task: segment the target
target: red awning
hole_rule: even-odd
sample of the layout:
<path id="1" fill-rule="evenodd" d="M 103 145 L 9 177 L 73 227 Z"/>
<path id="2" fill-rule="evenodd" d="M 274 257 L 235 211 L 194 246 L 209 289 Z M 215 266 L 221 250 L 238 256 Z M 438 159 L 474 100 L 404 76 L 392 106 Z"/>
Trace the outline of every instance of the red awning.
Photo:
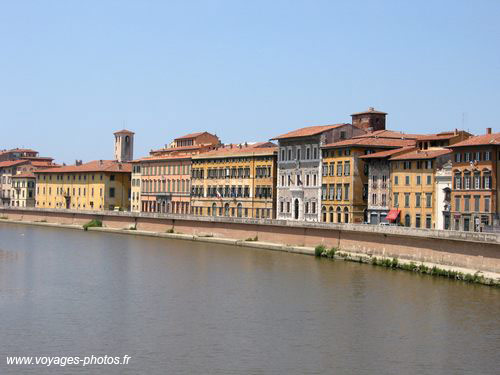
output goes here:
<path id="1" fill-rule="evenodd" d="M 390 210 L 385 219 L 388 221 L 393 222 L 397 219 L 400 213 L 400 210 Z"/>

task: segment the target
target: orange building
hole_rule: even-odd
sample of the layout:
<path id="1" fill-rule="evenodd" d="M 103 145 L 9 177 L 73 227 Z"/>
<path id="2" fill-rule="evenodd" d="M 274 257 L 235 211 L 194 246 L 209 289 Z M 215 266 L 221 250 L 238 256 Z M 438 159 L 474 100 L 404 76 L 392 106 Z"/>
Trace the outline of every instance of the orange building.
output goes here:
<path id="1" fill-rule="evenodd" d="M 133 161 L 132 176 L 132 186 L 131 205 L 132 211 L 184 214 L 188 214 L 190 209 L 191 170 L 192 156 L 207 152 L 218 146 L 220 142 L 217 136 L 207 132 L 197 132 L 179 137 L 164 148 L 150 151 L 150 156 Z"/>
<path id="2" fill-rule="evenodd" d="M 500 226 L 500 198 L 499 194 L 500 180 L 500 133 L 492 133 L 489 127 L 485 135 L 472 137 L 464 141 L 449 146 L 453 153 L 452 160 L 452 170 L 453 186 L 451 194 L 451 204 L 452 226 L 453 230 L 478 231 Z"/>

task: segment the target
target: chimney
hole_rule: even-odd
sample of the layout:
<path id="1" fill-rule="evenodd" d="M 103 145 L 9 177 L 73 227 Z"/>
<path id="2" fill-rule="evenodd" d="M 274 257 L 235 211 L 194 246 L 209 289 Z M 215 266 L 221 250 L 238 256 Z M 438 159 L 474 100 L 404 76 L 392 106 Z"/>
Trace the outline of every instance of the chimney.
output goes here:
<path id="1" fill-rule="evenodd" d="M 492 132 L 492 128 L 488 127 L 487 129 L 486 127 L 486 134 L 491 134 Z"/>
<path id="2" fill-rule="evenodd" d="M 99 165 L 102 166 L 103 164 L 103 160 L 99 160 Z"/>

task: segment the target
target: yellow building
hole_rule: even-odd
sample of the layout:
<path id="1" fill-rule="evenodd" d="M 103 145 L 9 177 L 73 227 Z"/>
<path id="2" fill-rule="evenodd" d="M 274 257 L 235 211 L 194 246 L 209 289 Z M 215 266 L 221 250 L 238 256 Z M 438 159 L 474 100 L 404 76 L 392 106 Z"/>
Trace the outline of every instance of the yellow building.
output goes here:
<path id="1" fill-rule="evenodd" d="M 403 225 L 409 227 L 435 229 L 437 220 L 435 206 L 436 206 L 435 181 L 436 171 L 442 168 L 444 164 L 450 160 L 450 155 L 451 151 L 447 149 L 434 149 L 426 150 L 416 149 L 390 158 L 391 183 L 392 191 L 391 210 L 397 211 L 399 220 Z"/>
<path id="2" fill-rule="evenodd" d="M 275 192 L 276 180 L 276 161 L 277 149 L 276 145 L 270 142 L 251 144 L 227 145 L 199 155 L 192 156 L 191 183 L 191 213 L 196 215 L 209 216 L 224 216 L 258 218 L 276 218 L 276 196 Z"/>
<path id="3" fill-rule="evenodd" d="M 368 188 L 368 166 L 363 159 L 362 156 L 379 151 L 414 145 L 415 141 L 410 139 L 380 138 L 370 135 L 353 138 L 329 144 L 322 147 L 323 158 L 322 167 L 321 220 L 325 222 L 344 223 L 361 223 L 367 221 Z"/>
<path id="4" fill-rule="evenodd" d="M 130 210 L 131 178 L 131 172 L 132 168 L 130 163 L 123 163 L 113 160 L 99 160 L 87 163 L 33 171 L 37 180 L 36 194 L 36 207 L 41 208 L 71 209 L 84 210 Z"/>
<path id="5" fill-rule="evenodd" d="M 36 180 L 35 175 L 31 172 L 25 172 L 12 176 L 12 196 L 10 204 L 15 207 L 35 207 L 35 192 Z"/>

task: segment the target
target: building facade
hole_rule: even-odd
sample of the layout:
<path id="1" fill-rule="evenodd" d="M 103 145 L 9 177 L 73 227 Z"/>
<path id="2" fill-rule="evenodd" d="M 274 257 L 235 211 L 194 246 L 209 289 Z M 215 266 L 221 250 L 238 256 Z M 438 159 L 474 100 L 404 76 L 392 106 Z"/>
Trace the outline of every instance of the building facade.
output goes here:
<path id="1" fill-rule="evenodd" d="M 404 226 L 418 228 L 436 229 L 437 218 L 436 217 L 436 205 L 435 182 L 436 171 L 442 168 L 444 164 L 450 160 L 450 150 L 445 149 L 429 150 L 420 150 L 418 149 L 390 157 L 391 181 L 392 193 L 391 210 L 397 211 L 401 222 Z"/>
<path id="2" fill-rule="evenodd" d="M 91 210 L 130 210 L 131 178 L 131 163 L 120 163 L 114 160 L 99 160 L 80 164 L 47 169 L 35 170 L 36 182 L 36 207 L 45 208 Z"/>
<path id="3" fill-rule="evenodd" d="M 452 165 L 451 161 L 446 162 L 442 168 L 436 170 L 435 179 L 435 187 L 436 205 L 435 207 L 436 229 L 445 230 L 451 229 L 451 200 L 452 178 Z"/>
<path id="4" fill-rule="evenodd" d="M 192 157 L 191 185 L 191 214 L 205 216 L 223 216 L 257 218 L 276 218 L 276 195 L 274 187 L 276 186 L 276 157 L 277 149 L 276 145 L 270 142 L 263 142 L 252 144 L 230 144 L 209 152 L 203 153 Z"/>
<path id="5" fill-rule="evenodd" d="M 35 207 L 36 201 L 35 194 L 36 196 L 36 179 L 35 175 L 31 172 L 26 172 L 18 174 L 12 176 L 12 195 L 10 205 L 16 207 Z"/>
<path id="6" fill-rule="evenodd" d="M 392 205 L 392 183 L 389 158 L 396 155 L 416 149 L 412 146 L 395 149 L 382 151 L 361 156 L 360 158 L 364 160 L 368 165 L 368 181 L 367 204 L 367 223 L 376 225 L 385 222 L 394 222 L 399 220 L 398 213 L 396 213 L 396 217 L 387 219 L 389 213 Z"/>
<path id="7" fill-rule="evenodd" d="M 133 161 L 132 178 L 132 210 L 136 212 L 145 212 L 186 214 L 190 213 L 191 157 L 215 149 L 220 143 L 219 137 L 208 132 L 198 132 L 176 138 L 162 149 L 152 150 L 149 156 Z"/>
<path id="8" fill-rule="evenodd" d="M 472 137 L 449 147 L 453 151 L 452 162 L 452 171 L 453 185 L 451 195 L 451 203 L 452 229 L 464 231 L 499 230 L 499 208 L 500 204 L 498 191 L 500 186 L 500 133 L 492 133 L 488 127 L 486 135 Z"/>
<path id="9" fill-rule="evenodd" d="M 190 205 L 191 163 L 191 155 L 167 155 L 142 158 L 139 162 L 133 164 L 140 167 L 140 210 L 143 212 L 150 212 L 184 214 L 188 214 Z"/>
<path id="10" fill-rule="evenodd" d="M 277 218 L 285 220 L 310 221 L 321 221 L 322 168 L 322 160 L 321 147 L 327 144 L 351 138 L 357 135 L 366 134 L 365 130 L 350 124 L 337 124 L 335 125 L 315 126 L 299 129 L 273 138 L 279 142 L 278 162 L 277 195 Z"/>

